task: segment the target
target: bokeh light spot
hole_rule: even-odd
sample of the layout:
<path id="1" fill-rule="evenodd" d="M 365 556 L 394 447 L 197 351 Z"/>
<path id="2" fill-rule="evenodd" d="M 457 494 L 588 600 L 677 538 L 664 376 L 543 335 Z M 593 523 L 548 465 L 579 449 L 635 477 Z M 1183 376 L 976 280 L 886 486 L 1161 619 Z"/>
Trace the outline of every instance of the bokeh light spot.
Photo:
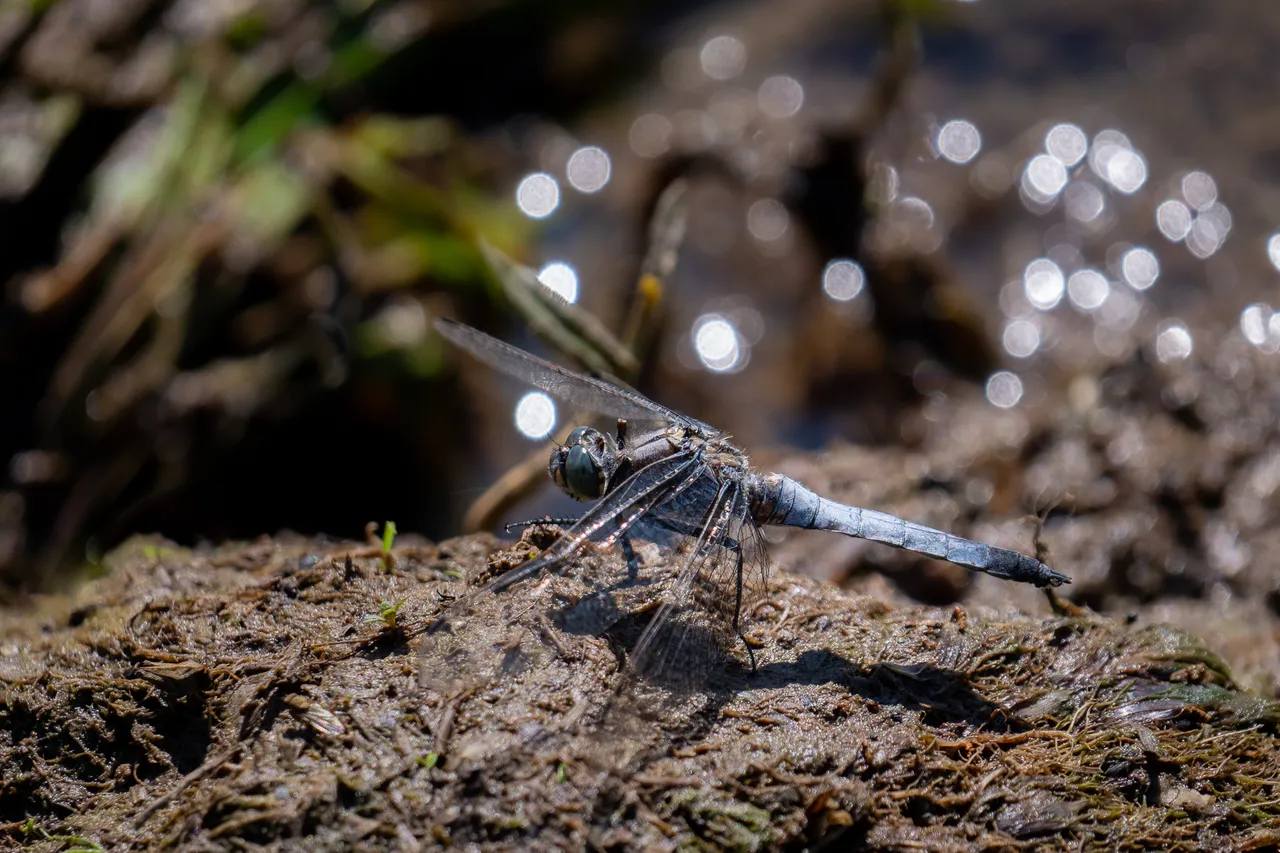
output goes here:
<path id="1" fill-rule="evenodd" d="M 969 121 L 957 119 L 947 122 L 938 132 L 937 147 L 940 154 L 952 163 L 965 164 L 972 160 L 981 150 L 981 136 L 976 126 Z"/>
<path id="2" fill-rule="evenodd" d="M 1184 198 L 1191 207 L 1203 211 L 1212 206 L 1217 200 L 1218 192 L 1216 183 L 1212 177 L 1203 171 L 1194 171 L 1184 176 L 1181 183 L 1181 187 Z"/>
<path id="3" fill-rule="evenodd" d="M 1158 260 L 1152 252 L 1144 247 L 1135 247 L 1126 251 L 1122 257 L 1121 264 L 1121 271 L 1125 281 L 1133 288 L 1140 291 L 1145 290 L 1152 286 L 1158 278 L 1160 270 Z"/>
<path id="4" fill-rule="evenodd" d="M 746 59 L 746 48 L 740 40 L 732 36 L 722 35 L 709 39 L 703 46 L 699 55 L 700 63 L 705 74 L 713 79 L 723 81 L 731 79 L 741 74 L 745 67 Z"/>
<path id="5" fill-rule="evenodd" d="M 599 191 L 609 180 L 611 173 L 611 163 L 608 153 L 599 147 L 589 146 L 577 150 L 569 158 L 566 169 L 566 175 L 570 184 L 579 191 L 585 193 L 593 193 Z"/>
<path id="6" fill-rule="evenodd" d="M 1022 185 L 1024 190 L 1033 202 L 1044 205 L 1052 202 L 1065 187 L 1068 177 L 1066 169 L 1060 161 L 1046 154 L 1038 154 L 1029 161 L 1024 171 Z"/>
<path id="7" fill-rule="evenodd" d="M 538 274 L 538 281 L 550 290 L 556 293 L 568 302 L 573 303 L 578 299 L 579 285 L 578 277 L 573 267 L 566 263 L 558 261 L 546 264 Z"/>
<path id="8" fill-rule="evenodd" d="M 1202 215 L 1195 218 L 1186 237 L 1186 245 L 1193 255 L 1201 259 L 1207 258 L 1215 253 L 1221 247 L 1226 235 L 1221 229 L 1221 225 L 1209 217 Z"/>
<path id="9" fill-rule="evenodd" d="M 1098 308 L 1106 301 L 1110 291 L 1110 286 L 1105 276 L 1093 269 L 1081 269 L 1071 275 L 1067 282 L 1067 289 L 1070 300 L 1077 308 L 1086 311 L 1092 311 Z"/>
<path id="10" fill-rule="evenodd" d="M 1186 238 L 1191 229 L 1192 219 L 1190 210 L 1183 202 L 1173 199 L 1169 199 L 1157 206 L 1156 215 L 1157 227 L 1166 238 L 1172 242 L 1179 242 Z"/>
<path id="11" fill-rule="evenodd" d="M 1205 259 L 1219 250 L 1225 241 L 1233 225 L 1233 218 L 1228 208 L 1223 203 L 1214 203 L 1200 211 L 1193 221 L 1186 238 L 1187 247 L 1197 258 Z"/>
<path id="12" fill-rule="evenodd" d="M 1142 187 L 1147 178 L 1147 167 L 1145 159 L 1137 152 L 1127 149 L 1123 149 L 1115 152 L 1108 160 L 1106 170 L 1106 180 L 1118 191 L 1125 194 L 1132 194 Z"/>
<path id="13" fill-rule="evenodd" d="M 740 340 L 736 329 L 724 316 L 716 314 L 710 314 L 701 316 L 695 323 L 693 333 L 694 348 L 702 364 L 713 372 L 729 372 L 739 365 L 742 353 Z"/>
<path id="14" fill-rule="evenodd" d="M 428 332 L 428 321 L 424 307 L 418 299 L 407 297 L 391 299 L 377 317 L 379 331 L 384 341 L 390 346 L 406 349 L 419 345 Z"/>
<path id="15" fill-rule="evenodd" d="M 1242 311 L 1240 319 L 1241 332 L 1249 343 L 1266 353 L 1273 354 L 1280 352 L 1280 311 L 1273 311 L 1268 304 L 1258 303 L 1249 306 Z"/>
<path id="16" fill-rule="evenodd" d="M 1096 135 L 1088 153 L 1088 159 L 1089 167 L 1097 177 L 1109 183 L 1112 182 L 1110 170 L 1112 160 L 1123 152 L 1132 151 L 1132 145 L 1126 135 L 1116 130 L 1108 129 L 1100 132 Z"/>
<path id="17" fill-rule="evenodd" d="M 1156 340 L 1156 353 L 1159 360 L 1164 363 L 1169 363 L 1183 360 L 1190 356 L 1193 350 L 1193 340 L 1188 329 L 1180 321 L 1169 321 L 1159 333 Z"/>
<path id="18" fill-rule="evenodd" d="M 747 213 L 747 227 L 752 236 L 763 242 L 772 242 L 782 237 L 790 226 L 790 216 L 784 206 L 776 199 L 761 199 L 751 205 Z"/>
<path id="19" fill-rule="evenodd" d="M 1061 270 L 1057 264 L 1048 258 L 1040 258 L 1030 262 L 1023 273 L 1024 291 L 1029 302 L 1037 309 L 1048 310 L 1057 306 L 1063 297 L 1065 288 L 1065 280 Z"/>
<path id="20" fill-rule="evenodd" d="M 1088 149 L 1087 137 L 1079 127 L 1073 124 L 1064 123 L 1053 126 L 1046 134 L 1045 141 L 1045 147 L 1048 154 L 1068 168 L 1075 166 L 1083 159 Z"/>
<path id="21" fill-rule="evenodd" d="M 798 113 L 804 103 L 804 90 L 802 85 L 792 77 L 781 75 L 768 77 L 759 87 L 757 101 L 760 111 L 771 118 L 778 119 L 788 118 Z"/>
<path id="22" fill-rule="evenodd" d="M 935 217 L 932 207 L 923 199 L 913 196 L 904 196 L 894 206 L 891 215 L 896 217 L 906 226 L 924 231 L 932 228 L 935 221 Z"/>
<path id="23" fill-rule="evenodd" d="M 892 166 L 880 162 L 873 167 L 867 189 L 868 198 L 881 205 L 887 205 L 896 200 L 899 193 L 900 177 L 897 169 Z"/>
<path id="24" fill-rule="evenodd" d="M 555 211 L 560 201 L 560 192 L 558 182 L 550 175 L 540 171 L 526 176 L 517 187 L 516 198 L 519 208 L 528 216 L 535 219 L 545 218 Z"/>
<path id="25" fill-rule="evenodd" d="M 1012 408 L 1021 400 L 1024 392 L 1022 381 L 1017 375 L 1009 371 L 1001 371 L 992 375 L 988 380 L 986 386 L 986 396 L 991 403 L 1000 408 Z"/>
<path id="26" fill-rule="evenodd" d="M 546 394 L 539 391 L 526 393 L 518 402 L 515 408 L 514 418 L 517 429 L 529 439 L 538 440 L 546 438 L 554 429 L 556 422 L 556 409 L 554 401 Z"/>
<path id="27" fill-rule="evenodd" d="M 1002 337 L 1003 347 L 1010 355 L 1019 358 L 1026 358 L 1032 355 L 1039 349 L 1041 342 L 1041 332 L 1034 322 L 1023 319 L 1016 319 L 1009 322 L 1005 327 Z"/>
<path id="28" fill-rule="evenodd" d="M 1105 198 L 1101 190 L 1092 183 L 1085 181 L 1074 181 L 1066 189 L 1064 195 L 1065 205 L 1068 216 L 1083 224 L 1096 220 L 1105 210 Z"/>
<path id="29" fill-rule="evenodd" d="M 632 124 L 628 134 L 628 142 L 634 152 L 639 156 L 646 158 L 656 158 L 666 153 L 670 146 L 673 129 L 672 122 L 662 115 L 651 113 L 637 117 Z"/>
<path id="30" fill-rule="evenodd" d="M 829 262 L 824 270 L 822 278 L 824 292 L 832 299 L 838 301 L 848 301 L 859 295 L 864 287 L 865 279 L 864 273 L 860 265 L 853 261 L 845 259 L 840 259 Z"/>
<path id="31" fill-rule="evenodd" d="M 1244 309 L 1241 315 L 1240 322 L 1241 331 L 1248 342 L 1259 347 L 1265 343 L 1267 335 L 1267 327 L 1271 310 L 1269 306 L 1260 303 L 1251 305 Z"/>

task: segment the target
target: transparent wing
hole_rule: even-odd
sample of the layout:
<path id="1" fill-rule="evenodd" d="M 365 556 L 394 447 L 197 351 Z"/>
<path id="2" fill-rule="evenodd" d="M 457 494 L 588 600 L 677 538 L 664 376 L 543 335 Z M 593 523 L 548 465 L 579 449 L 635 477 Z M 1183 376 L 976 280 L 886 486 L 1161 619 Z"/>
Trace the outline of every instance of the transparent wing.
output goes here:
<path id="1" fill-rule="evenodd" d="M 691 425 L 708 434 L 717 434 L 714 428 L 662 406 L 637 393 L 605 381 L 573 372 L 462 324 L 443 318 L 436 320 L 435 327 L 442 336 L 495 369 L 538 388 L 559 399 L 592 412 L 639 421 L 658 420 Z"/>
<path id="2" fill-rule="evenodd" d="M 637 521 L 630 531 L 632 536 L 658 545 L 673 551 L 688 550 L 690 537 L 696 537 L 703 528 L 707 509 L 715 499 L 722 484 L 718 478 L 710 476 L 701 479 L 678 495 L 670 496 L 643 517 Z"/>
<path id="3" fill-rule="evenodd" d="M 697 486 L 663 504 L 645 519 L 646 530 L 664 530 L 667 536 L 680 539 L 678 569 L 662 592 L 659 606 L 634 643 L 625 680 L 619 684 L 614 703 L 619 714 L 632 713 L 649 719 L 657 708 L 663 721 L 678 719 L 671 711 L 680 704 L 705 702 L 716 693 L 739 684 L 749 671 L 743 629 L 767 589 L 767 560 L 759 530 L 752 519 L 740 481 L 718 482 L 710 478 L 699 485 L 705 492 L 711 483 L 718 483 L 711 500 L 703 502 L 701 516 L 692 527 L 688 526 L 690 503 L 687 499 Z"/>
<path id="4" fill-rule="evenodd" d="M 449 606 L 429 627 L 419 644 L 420 683 L 451 704 L 437 716 L 435 733 L 439 752 L 458 755 L 459 749 L 449 747 L 459 727 L 484 729 L 474 715 L 483 713 L 484 704 L 468 701 L 478 691 L 520 689 L 515 701 L 531 705 L 526 718 L 537 721 L 548 696 L 570 690 L 579 673 L 572 663 L 583 655 L 609 653 L 581 640 L 601 635 L 627 614 L 652 608 L 662 580 L 629 564 L 616 544 L 643 515 L 665 501 L 675 499 L 709 475 L 698 454 L 692 451 L 662 459 L 637 472 L 567 530 L 544 552 Z M 528 741 L 530 732 L 487 732 L 484 748 L 503 748 Z M 608 694 L 597 681 L 576 690 L 583 703 L 604 703 Z"/>
<path id="5" fill-rule="evenodd" d="M 748 672 L 738 627 L 750 618 L 765 587 L 767 561 L 739 481 L 721 482 L 695 453 L 647 466 L 563 534 L 545 553 L 452 605 L 429 629 L 420 648 L 422 679 L 443 704 L 434 722 L 437 747 L 447 763 L 501 753 L 553 752 L 562 735 L 592 737 L 599 759 L 615 767 L 656 735 L 655 719 L 678 728 L 693 718 L 709 697 L 742 680 Z M 624 533 L 633 534 L 659 532 L 674 548 L 659 548 L 657 563 L 630 564 L 616 544 Z M 629 651 L 623 677 L 617 677 L 616 648 Z M 492 707 L 506 707 L 503 720 L 485 719 Z M 505 722 L 515 718 L 526 721 L 515 729 Z M 513 714 L 513 701 L 528 710 Z"/>
<path id="6" fill-rule="evenodd" d="M 674 498 L 702 478 L 701 462 L 695 453 L 688 452 L 657 461 L 633 475 L 606 498 L 593 507 L 539 556 L 516 567 L 455 603 L 439 616 L 427 632 L 428 638 L 437 637 L 441 640 L 434 649 L 424 649 L 424 657 L 444 653 L 449 657 L 429 662 L 441 664 L 433 674 L 447 679 L 459 673 L 471 672 L 479 678 L 493 677 L 509 670 L 507 666 L 491 671 L 477 670 L 470 659 L 484 657 L 481 647 L 466 644 L 463 634 L 469 634 L 470 623 L 477 620 L 510 621 L 522 613 L 529 594 L 516 594 L 511 588 L 527 581 L 535 584 L 547 574 L 563 574 L 570 566 L 570 559 L 597 546 L 607 550 L 647 512 L 664 501 Z M 502 596 L 512 603 L 505 606 L 489 605 Z"/>

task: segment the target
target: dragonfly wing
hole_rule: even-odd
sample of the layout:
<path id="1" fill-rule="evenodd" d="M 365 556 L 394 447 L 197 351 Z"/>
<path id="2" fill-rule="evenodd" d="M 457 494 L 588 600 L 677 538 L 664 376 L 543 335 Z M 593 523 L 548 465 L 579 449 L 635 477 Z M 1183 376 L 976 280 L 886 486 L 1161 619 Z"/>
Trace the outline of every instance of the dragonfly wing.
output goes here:
<path id="1" fill-rule="evenodd" d="M 750 615 L 763 590 L 764 568 L 762 541 L 750 517 L 740 482 L 723 483 L 709 469 L 701 480 L 650 513 L 643 523 L 651 530 L 661 530 L 677 546 L 662 552 L 670 562 L 658 572 L 665 577 L 660 592 L 644 610 L 636 610 L 613 626 L 609 636 L 630 651 L 625 668 L 598 711 L 599 724 L 588 735 L 593 742 L 590 752 L 601 767 L 616 769 L 632 765 L 637 755 L 654 749 L 664 753 L 671 739 L 699 724 L 708 710 L 743 685 L 748 669 L 732 652 L 741 642 L 735 631 L 735 614 Z M 703 497 L 694 522 L 688 522 L 692 496 Z"/>
<path id="2" fill-rule="evenodd" d="M 644 628 L 631 653 L 629 671 L 641 692 L 665 691 L 667 698 L 658 697 L 659 704 L 682 700 L 688 694 L 716 690 L 746 673 L 744 667 L 730 656 L 735 648 L 740 648 L 742 629 L 767 587 L 767 561 L 761 537 L 749 511 L 747 498 L 739 481 L 720 482 L 713 500 L 704 504 L 704 512 L 696 525 L 683 534 L 676 529 L 687 523 L 686 507 L 680 506 L 677 515 L 669 512 L 682 496 L 655 510 L 645 522 L 652 528 L 663 524 L 671 536 L 684 538 L 678 550 L 683 556 L 677 572 L 665 589 L 659 609 Z"/>
<path id="3" fill-rule="evenodd" d="M 692 451 L 657 461 L 633 475 L 573 525 L 545 551 L 450 605 L 432 622 L 418 645 L 420 684 L 456 703 L 489 686 L 527 679 L 542 680 L 558 666 L 543 666 L 549 661 L 563 662 L 585 652 L 575 638 L 599 636 L 630 611 L 647 607 L 660 588 L 656 579 L 633 573 L 614 544 L 651 508 L 675 497 L 707 475 L 700 457 Z M 447 730 L 439 737 L 439 752 L 446 752 L 451 726 L 441 726 Z"/>
<path id="4" fill-rule="evenodd" d="M 470 327 L 441 317 L 435 324 L 437 331 L 448 340 L 498 371 L 536 387 L 561 400 L 592 412 L 639 421 L 661 421 L 690 424 L 709 434 L 717 433 L 714 428 L 662 406 L 635 392 L 606 381 L 574 372 L 510 345 Z"/>
<path id="5" fill-rule="evenodd" d="M 720 480 L 712 475 L 701 478 L 681 493 L 669 497 L 636 522 L 630 530 L 632 537 L 658 545 L 670 551 L 678 551 L 688 547 L 689 537 L 694 536 L 701 530 L 707 510 L 716 497 L 721 485 Z"/>

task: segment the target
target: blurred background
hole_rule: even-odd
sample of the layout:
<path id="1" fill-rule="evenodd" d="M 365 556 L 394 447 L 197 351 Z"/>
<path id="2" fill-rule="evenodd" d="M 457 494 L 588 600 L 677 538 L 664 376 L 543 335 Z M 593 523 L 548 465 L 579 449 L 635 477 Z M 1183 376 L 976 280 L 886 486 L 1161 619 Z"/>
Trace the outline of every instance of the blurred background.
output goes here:
<path id="1" fill-rule="evenodd" d="M 571 427 L 576 416 L 487 372 L 435 336 L 431 319 L 449 315 L 578 368 L 609 371 L 665 403 L 731 431 L 761 465 L 777 466 L 838 497 L 1044 555 L 1074 578 L 1073 598 L 1116 613 L 1155 605 L 1228 615 L 1241 632 L 1280 640 L 1280 380 L 1280 63 L 1280 6 L 1248 0 L 972 0 L 774 0 L 710 2 L 371 0 L 13 0 L 0 8 L 0 575 L 9 589 L 37 588 L 88 563 L 133 531 L 157 531 L 189 545 L 284 530 L 358 538 L 372 519 L 435 538 L 567 508 L 545 485 L 546 436 Z M 912 598 L 948 602 L 966 595 L 967 575 L 853 543 L 775 541 L 779 562 L 844 582 L 879 568 Z M 1257 665 L 1275 690 L 1280 659 Z"/>

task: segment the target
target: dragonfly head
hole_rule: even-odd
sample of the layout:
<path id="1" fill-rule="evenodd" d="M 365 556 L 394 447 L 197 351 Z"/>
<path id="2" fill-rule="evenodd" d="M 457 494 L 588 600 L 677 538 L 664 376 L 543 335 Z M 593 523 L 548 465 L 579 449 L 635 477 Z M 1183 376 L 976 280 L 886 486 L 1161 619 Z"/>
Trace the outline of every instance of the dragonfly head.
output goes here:
<path id="1" fill-rule="evenodd" d="M 564 445 L 553 450 L 549 463 L 549 472 L 556 485 L 575 500 L 584 501 L 600 498 L 606 493 L 612 476 L 618 468 L 617 446 L 612 438 L 596 429 L 584 426 L 573 429 Z"/>

